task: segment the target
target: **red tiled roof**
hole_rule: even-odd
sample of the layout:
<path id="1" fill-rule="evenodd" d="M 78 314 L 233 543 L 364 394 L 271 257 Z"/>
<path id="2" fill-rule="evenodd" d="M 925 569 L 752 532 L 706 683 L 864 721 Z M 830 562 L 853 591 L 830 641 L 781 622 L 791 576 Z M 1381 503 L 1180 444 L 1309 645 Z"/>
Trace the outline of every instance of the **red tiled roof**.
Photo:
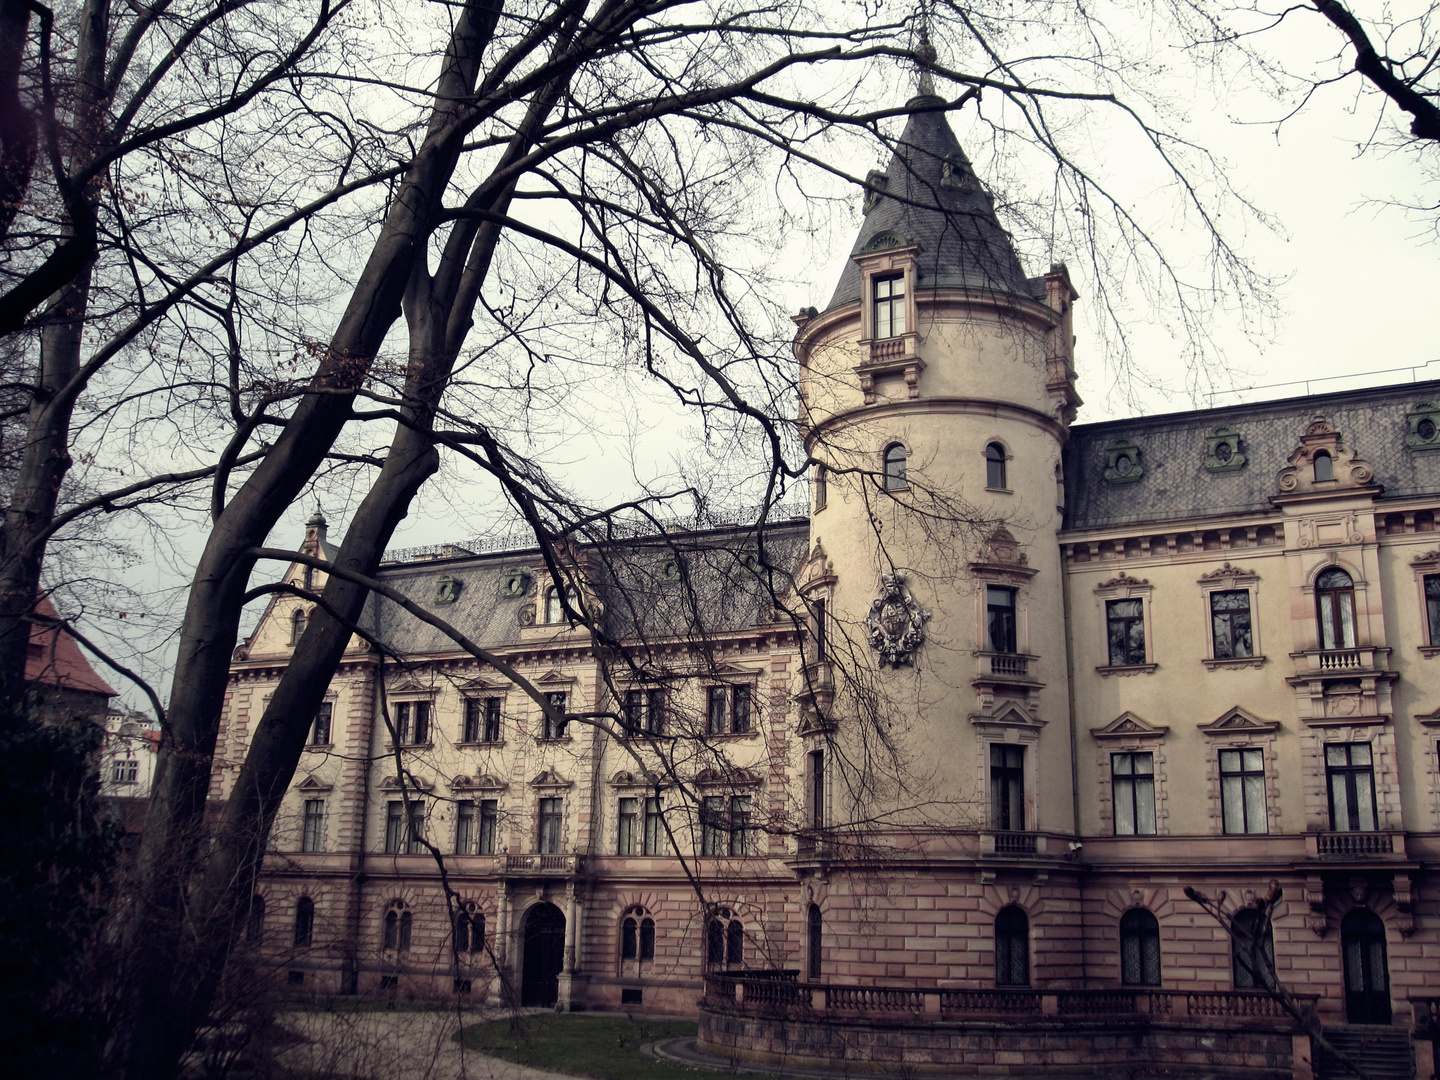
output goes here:
<path id="1" fill-rule="evenodd" d="M 102 679 L 71 636 L 57 629 L 31 623 L 25 675 L 26 682 L 111 697 L 118 693 Z M 35 605 L 37 614 L 58 619 L 58 613 L 47 597 L 42 599 Z"/>

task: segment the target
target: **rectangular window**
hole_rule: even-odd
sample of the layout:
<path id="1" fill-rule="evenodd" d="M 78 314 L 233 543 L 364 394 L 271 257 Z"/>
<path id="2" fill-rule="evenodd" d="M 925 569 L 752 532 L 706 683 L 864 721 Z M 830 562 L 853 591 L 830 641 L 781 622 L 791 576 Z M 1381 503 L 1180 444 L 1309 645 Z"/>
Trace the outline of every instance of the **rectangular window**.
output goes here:
<path id="1" fill-rule="evenodd" d="M 902 273 L 901 275 L 874 278 L 874 338 L 881 339 L 903 335 L 906 330 L 905 279 Z"/>
<path id="2" fill-rule="evenodd" d="M 500 738 L 500 698 L 488 698 L 484 699 L 468 698 L 465 702 L 465 710 L 462 735 L 462 741 L 466 743 L 485 743 L 498 742 Z"/>
<path id="3" fill-rule="evenodd" d="M 112 770 L 112 781 L 117 784 L 133 784 L 138 782 L 138 759 L 122 759 L 114 762 Z"/>
<path id="4" fill-rule="evenodd" d="M 475 743 L 479 741 L 482 718 L 483 703 L 478 699 L 468 698 L 464 702 L 464 712 L 461 742 L 466 743 Z"/>
<path id="5" fill-rule="evenodd" d="M 1124 666 L 1146 664 L 1145 635 L 1143 615 L 1143 601 L 1139 599 L 1109 600 L 1106 604 L 1109 666 Z"/>
<path id="6" fill-rule="evenodd" d="M 662 815 L 661 802 L 659 798 L 646 798 L 644 808 L 643 854 L 652 856 L 664 854 L 666 850 L 666 837 Z"/>
<path id="7" fill-rule="evenodd" d="M 409 854 L 426 854 L 429 850 L 424 843 L 425 819 L 426 807 L 422 800 L 411 800 L 409 805 L 410 815 L 407 850 Z"/>
<path id="8" fill-rule="evenodd" d="M 481 741 L 486 743 L 501 742 L 501 709 L 502 699 L 497 697 L 484 699 L 484 709 L 483 726 L 481 732 Z"/>
<path id="9" fill-rule="evenodd" d="M 1015 590 L 1011 588 L 986 586 L 987 624 L 990 650 L 995 653 L 1012 654 L 1017 652 L 1015 609 Z"/>
<path id="10" fill-rule="evenodd" d="M 475 853 L 476 837 L 476 804 L 468 800 L 456 803 L 457 817 L 456 844 L 455 848 L 456 854 L 467 855 Z"/>
<path id="11" fill-rule="evenodd" d="M 711 687 L 708 691 L 707 720 L 707 734 L 716 735 L 725 734 L 727 730 L 728 695 L 725 687 Z"/>
<path id="12" fill-rule="evenodd" d="M 329 702 L 324 702 L 320 706 L 313 721 L 311 735 L 311 745 L 321 746 L 330 745 L 331 741 L 331 730 L 333 705 Z"/>
<path id="13" fill-rule="evenodd" d="M 632 796 L 619 799 L 617 854 L 624 855 L 634 855 L 636 850 L 639 799 Z"/>
<path id="14" fill-rule="evenodd" d="M 1214 659 L 1244 658 L 1253 656 L 1251 625 L 1250 594 L 1248 590 L 1214 591 L 1210 595 Z"/>
<path id="15" fill-rule="evenodd" d="M 395 854 L 400 852 L 404 835 L 404 805 L 402 801 L 395 800 L 387 802 L 387 809 L 384 848 L 385 853 Z"/>
<path id="16" fill-rule="evenodd" d="M 1114 810 L 1114 831 L 1116 835 L 1156 835 L 1154 772 L 1154 754 L 1149 752 L 1112 753 L 1112 790 Z"/>
<path id="17" fill-rule="evenodd" d="M 827 501 L 827 480 L 826 471 L 823 465 L 816 464 L 813 469 L 812 478 L 813 497 L 814 509 L 818 511 L 825 509 Z"/>
<path id="18" fill-rule="evenodd" d="M 810 826 L 815 829 L 822 829 L 825 824 L 825 775 L 824 750 L 818 750 L 809 753 L 809 792 Z"/>
<path id="19" fill-rule="evenodd" d="M 643 690 L 633 689 L 626 692 L 624 715 L 624 725 L 628 732 L 638 733 L 643 732 L 645 695 Z"/>
<path id="20" fill-rule="evenodd" d="M 1024 808 L 1024 747 L 993 743 L 990 747 L 991 827 L 999 831 L 1023 831 L 1025 827 Z"/>
<path id="21" fill-rule="evenodd" d="M 480 800 L 479 814 L 478 854 L 491 855 L 496 853 L 498 826 L 498 801 L 494 799 Z"/>
<path id="22" fill-rule="evenodd" d="M 1219 751 L 1223 831 L 1227 834 L 1268 833 L 1265 788 L 1263 751 L 1259 749 L 1228 749 Z"/>
<path id="23" fill-rule="evenodd" d="M 559 854 L 561 850 L 563 811 L 563 801 L 559 798 L 543 798 L 539 800 L 538 845 L 540 854 Z"/>
<path id="24" fill-rule="evenodd" d="M 560 714 L 561 719 L 555 719 L 547 712 L 544 718 L 544 740 L 558 740 L 566 737 L 567 722 L 563 718 L 567 708 L 567 692 L 550 692 L 546 694 L 547 702 L 556 713 Z"/>
<path id="25" fill-rule="evenodd" d="M 723 796 L 706 796 L 703 800 L 701 811 L 701 854 L 705 856 L 720 856 L 726 851 L 725 837 L 726 833 L 724 815 L 725 800 Z"/>
<path id="26" fill-rule="evenodd" d="M 1372 748 L 1369 742 L 1325 745 L 1325 756 L 1331 827 L 1333 831 L 1374 831 L 1377 827 Z"/>
<path id="27" fill-rule="evenodd" d="M 320 799 L 308 799 L 304 801 L 303 818 L 302 852 L 320 852 L 324 850 L 324 801 Z"/>
<path id="28" fill-rule="evenodd" d="M 1423 582 L 1426 605 L 1427 622 L 1429 633 L 1428 644 L 1434 647 L 1440 647 L 1440 575 L 1430 575 L 1423 578 Z"/>
<path id="29" fill-rule="evenodd" d="M 822 598 L 815 600 L 813 604 L 814 616 L 814 658 L 816 662 L 824 662 L 827 658 L 827 634 L 828 630 L 826 601 Z"/>
<path id="30" fill-rule="evenodd" d="M 394 721 L 398 744 L 403 745 L 426 745 L 430 738 L 430 727 L 431 705 L 428 701 L 398 702 L 394 709 Z"/>
<path id="31" fill-rule="evenodd" d="M 664 733 L 664 691 L 657 689 L 633 689 L 626 692 L 624 715 L 624 723 L 627 730 L 633 733 L 659 735 Z"/>
<path id="32" fill-rule="evenodd" d="M 754 832 L 751 822 L 751 809 L 752 801 L 750 796 L 732 796 L 730 802 L 729 829 L 729 853 L 733 856 L 747 856 L 755 853 Z"/>
<path id="33" fill-rule="evenodd" d="M 751 689 L 747 686 L 734 686 L 732 690 L 732 731 L 737 734 L 748 733 L 751 729 Z"/>

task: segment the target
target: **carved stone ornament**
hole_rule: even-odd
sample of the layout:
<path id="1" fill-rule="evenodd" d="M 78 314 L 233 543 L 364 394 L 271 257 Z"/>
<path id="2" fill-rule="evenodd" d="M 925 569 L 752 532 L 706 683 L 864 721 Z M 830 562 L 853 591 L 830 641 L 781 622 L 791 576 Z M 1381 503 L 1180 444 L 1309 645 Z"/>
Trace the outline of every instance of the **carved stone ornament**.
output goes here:
<path id="1" fill-rule="evenodd" d="M 445 575 L 438 579 L 434 603 L 441 606 L 455 603 L 463 586 L 462 582 L 449 575 Z"/>
<path id="2" fill-rule="evenodd" d="M 914 653 L 924 641 L 924 626 L 932 614 L 921 609 L 904 585 L 904 579 L 901 575 L 886 574 L 881 577 L 881 590 L 865 619 L 871 645 L 879 653 L 881 666 L 890 665 L 897 667 L 910 665 Z"/>
<path id="3" fill-rule="evenodd" d="M 1341 435 L 1323 415 L 1317 415 L 1310 422 L 1298 446 L 1288 459 L 1288 465 L 1277 474 L 1277 487 L 1281 495 L 1306 494 L 1364 487 L 1373 482 L 1374 472 L 1370 465 L 1358 457 L 1355 450 L 1346 446 Z M 1325 461 L 1317 463 L 1318 457 L 1325 457 Z"/>

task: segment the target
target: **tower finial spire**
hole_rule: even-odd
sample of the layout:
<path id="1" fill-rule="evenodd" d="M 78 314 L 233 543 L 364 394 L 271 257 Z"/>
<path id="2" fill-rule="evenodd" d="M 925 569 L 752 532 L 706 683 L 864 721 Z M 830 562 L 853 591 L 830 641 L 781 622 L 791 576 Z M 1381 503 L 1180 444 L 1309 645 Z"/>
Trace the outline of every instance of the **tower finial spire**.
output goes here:
<path id="1" fill-rule="evenodd" d="M 930 33 L 930 0 L 920 0 L 917 22 L 917 43 L 914 54 L 919 74 L 917 92 L 918 96 L 933 96 L 935 92 L 933 82 L 932 69 L 938 55 L 932 43 Z"/>

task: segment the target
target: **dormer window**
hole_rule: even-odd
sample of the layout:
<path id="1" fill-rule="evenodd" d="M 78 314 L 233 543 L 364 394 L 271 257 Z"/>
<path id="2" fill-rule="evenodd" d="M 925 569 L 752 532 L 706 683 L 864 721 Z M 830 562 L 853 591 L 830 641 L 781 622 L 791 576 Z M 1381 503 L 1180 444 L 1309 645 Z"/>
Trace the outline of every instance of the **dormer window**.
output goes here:
<path id="1" fill-rule="evenodd" d="M 901 336 L 907 332 L 906 319 L 905 279 L 903 274 L 873 278 L 874 312 L 873 337 L 879 339 Z"/>
<path id="2" fill-rule="evenodd" d="M 1333 461 L 1329 452 L 1321 451 L 1316 453 L 1313 462 L 1313 478 L 1316 483 L 1334 480 Z"/>

